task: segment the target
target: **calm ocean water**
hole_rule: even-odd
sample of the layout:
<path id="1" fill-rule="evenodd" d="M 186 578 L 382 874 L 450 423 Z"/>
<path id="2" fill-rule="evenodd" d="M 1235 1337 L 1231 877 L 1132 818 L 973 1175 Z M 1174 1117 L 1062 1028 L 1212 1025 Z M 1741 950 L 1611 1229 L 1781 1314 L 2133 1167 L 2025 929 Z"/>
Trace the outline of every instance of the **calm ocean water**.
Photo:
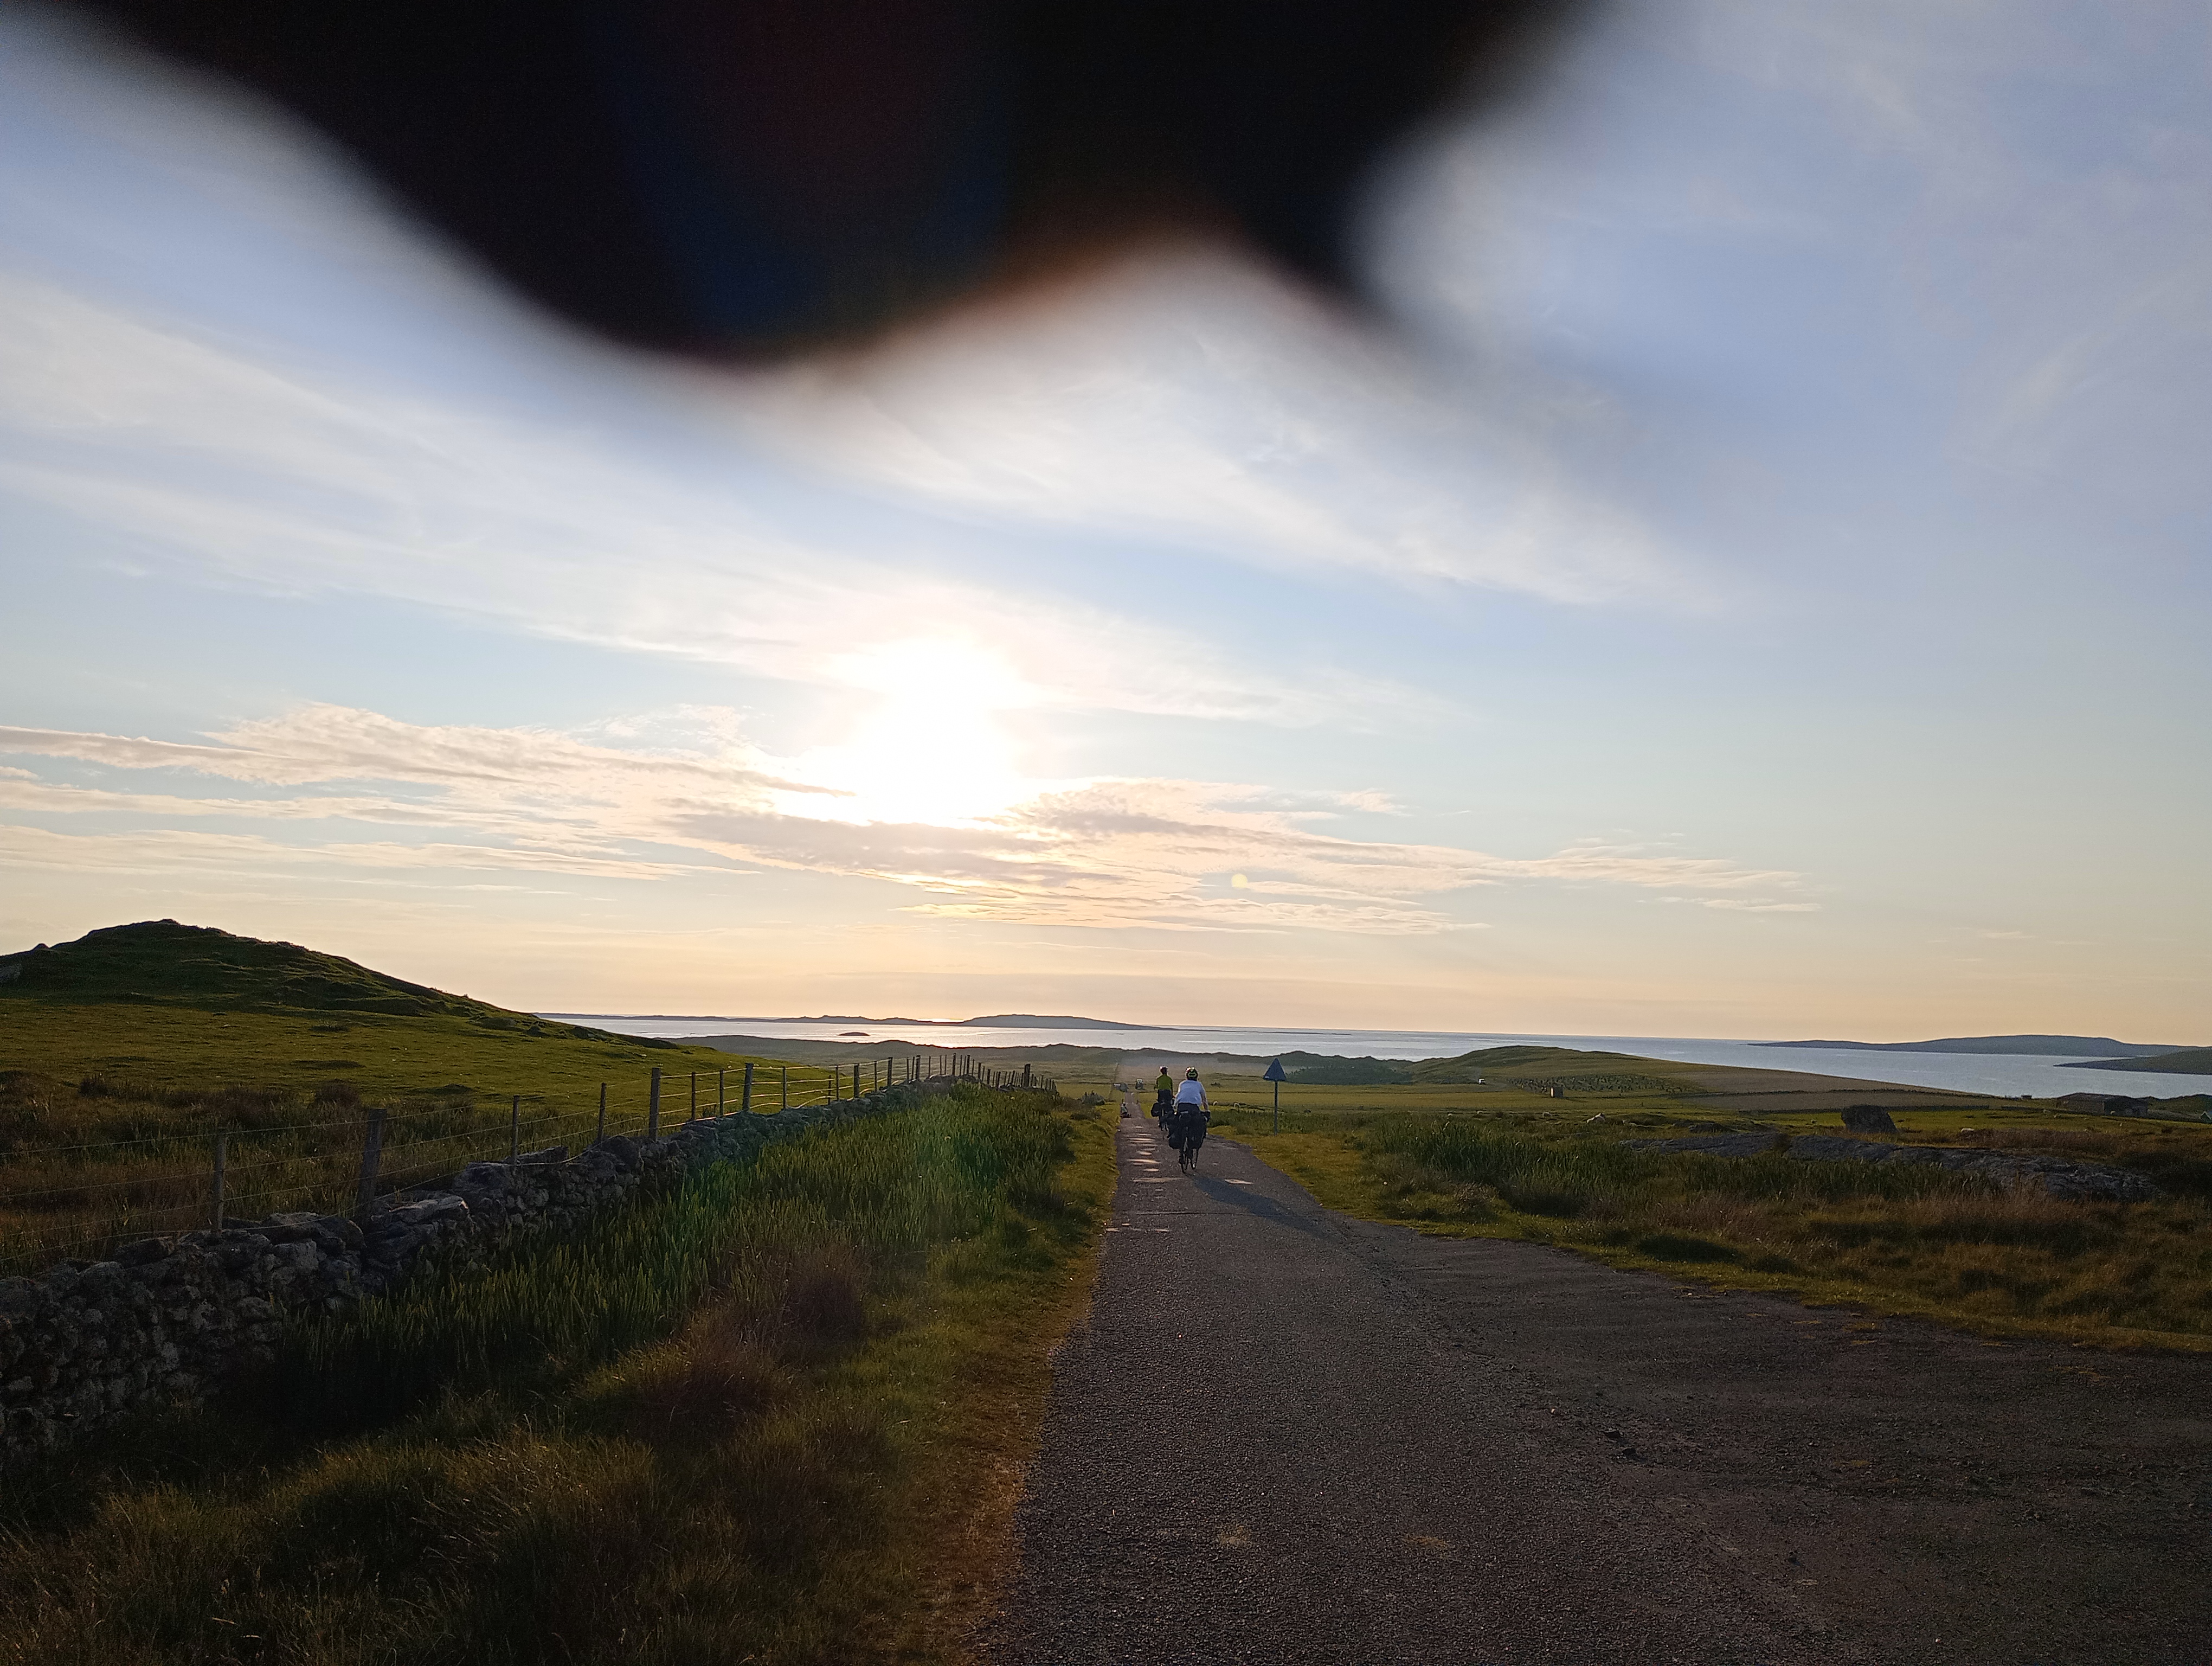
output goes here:
<path id="1" fill-rule="evenodd" d="M 602 1015 L 545 1014 L 584 1021 L 611 1031 L 656 1037 L 733 1033 L 786 1039 L 899 1042 L 945 1048 L 1033 1047 L 1055 1043 L 1137 1050 L 1165 1057 L 1222 1052 L 1267 1056 L 1295 1050 L 1393 1060 L 1449 1056 L 1482 1047 L 1530 1043 L 1616 1051 L 1688 1062 L 1789 1070 L 1981 1093 L 2050 1097 L 2084 1090 L 2167 1097 L 2212 1091 L 2212 1077 L 2060 1068 L 2064 1061 L 2046 1056 L 1881 1053 L 1845 1049 L 1779 1048 L 1742 1040 L 1668 1037 L 1265 1028 L 1047 1029 L 953 1026 L 868 1026 L 709 1018 L 636 1018 Z"/>

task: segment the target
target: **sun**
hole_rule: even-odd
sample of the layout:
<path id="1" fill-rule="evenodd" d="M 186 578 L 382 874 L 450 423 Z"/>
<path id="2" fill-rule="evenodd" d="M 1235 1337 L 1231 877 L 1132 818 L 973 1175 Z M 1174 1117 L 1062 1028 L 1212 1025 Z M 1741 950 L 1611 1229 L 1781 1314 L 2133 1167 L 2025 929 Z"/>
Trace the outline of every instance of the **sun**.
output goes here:
<path id="1" fill-rule="evenodd" d="M 828 819 L 949 825 L 977 821 L 1002 811 L 1036 790 L 1016 768 L 1016 744 L 1005 722 L 1005 713 L 1035 703 L 1035 690 L 995 653 L 972 641 L 925 636 L 871 648 L 838 657 L 829 667 L 838 681 L 876 696 L 847 739 L 793 760 L 808 783 L 834 789 L 842 796 L 805 794 L 803 813 Z"/>

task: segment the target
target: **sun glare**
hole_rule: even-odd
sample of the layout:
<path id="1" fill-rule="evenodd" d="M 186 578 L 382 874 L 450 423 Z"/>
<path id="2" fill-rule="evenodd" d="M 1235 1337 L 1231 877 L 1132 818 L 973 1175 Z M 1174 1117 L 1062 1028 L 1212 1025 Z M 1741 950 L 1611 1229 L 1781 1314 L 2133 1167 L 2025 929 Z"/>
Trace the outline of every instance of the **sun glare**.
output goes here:
<path id="1" fill-rule="evenodd" d="M 916 638 L 858 651 L 832 663 L 840 681 L 874 694 L 877 702 L 842 743 L 814 750 L 795 762 L 806 780 L 849 796 L 830 798 L 808 795 L 797 812 L 841 820 L 951 824 L 987 818 L 1036 791 L 1016 769 L 1014 743 L 1001 714 L 1035 702 L 1035 690 L 996 654 L 973 643 L 950 638 Z"/>

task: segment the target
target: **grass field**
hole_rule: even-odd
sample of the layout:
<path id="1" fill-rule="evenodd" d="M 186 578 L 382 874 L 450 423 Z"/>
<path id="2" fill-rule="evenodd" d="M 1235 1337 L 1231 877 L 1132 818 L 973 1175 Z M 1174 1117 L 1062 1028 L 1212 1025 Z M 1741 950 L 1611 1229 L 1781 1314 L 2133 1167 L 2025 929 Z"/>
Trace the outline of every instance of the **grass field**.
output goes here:
<path id="1" fill-rule="evenodd" d="M 1256 1078 L 1208 1077 L 1217 1132 L 1243 1141 L 1333 1208 L 1440 1235 L 1512 1237 L 1555 1243 L 1610 1262 L 1931 1318 L 1992 1333 L 2045 1335 L 2099 1345 L 2212 1351 L 2212 1128 L 2198 1122 L 2073 1116 L 2028 1102 L 1901 1089 L 1889 1098 L 1901 1141 L 2046 1154 L 2140 1170 L 2167 1189 L 2166 1200 L 2136 1205 L 2068 1202 L 1929 1169 L 1628 1152 L 1620 1140 L 1753 1127 L 1801 1133 L 1841 1131 L 1832 1104 L 1875 1097 L 1757 1079 L 1774 1074 L 1517 1048 L 1473 1084 L 1285 1084 L 1278 1134 L 1269 1085 Z M 1109 1091 L 1114 1078 L 1104 1073 L 1062 1090 Z"/>
<path id="2" fill-rule="evenodd" d="M 952 1660 L 1000 1561 L 1012 1499 L 1042 1413 L 1048 1347 L 1079 1310 L 1112 1178 L 1111 1134 L 1097 1114 L 1033 1095 L 962 1088 L 906 1110 L 826 1128 L 608 1214 L 549 1255 L 516 1253 L 475 1275 L 418 1279 L 401 1295 L 296 1335 L 262 1403 L 141 1428 L 41 1475 L 12 1479 L 5 1505 L 10 1578 L 0 1594 L 0 1661 L 30 1663 L 455 1663 Z"/>
<path id="3" fill-rule="evenodd" d="M 214 1134 L 227 1133 L 227 1213 L 251 1219 L 280 1209 L 344 1207 L 357 1175 L 367 1105 L 388 1107 L 384 1170 L 388 1186 L 434 1178 L 477 1158 L 507 1155 L 511 1116 L 520 1118 L 522 1149 L 585 1142 L 596 1135 L 601 1085 L 607 1086 L 608 1131 L 636 1133 L 644 1124 L 651 1069 L 664 1072 L 663 1122 L 739 1100 L 745 1058 L 708 1049 L 653 1047 L 515 1017 L 491 1024 L 477 1014 L 202 1009 L 177 1004 L 15 998 L 0 1004 L 0 1273 L 28 1271 L 68 1254 L 94 1257 L 128 1240 L 208 1223 Z M 757 1061 L 755 1109 L 820 1101 L 839 1077 L 819 1067 Z"/>

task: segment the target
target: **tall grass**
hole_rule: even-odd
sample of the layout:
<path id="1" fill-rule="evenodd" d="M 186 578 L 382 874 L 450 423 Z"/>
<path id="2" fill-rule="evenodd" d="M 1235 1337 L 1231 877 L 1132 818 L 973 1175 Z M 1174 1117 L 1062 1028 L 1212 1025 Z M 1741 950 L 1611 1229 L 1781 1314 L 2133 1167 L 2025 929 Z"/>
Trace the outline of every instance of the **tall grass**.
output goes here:
<path id="1" fill-rule="evenodd" d="M 1579 1245 L 1633 1262 L 1692 1264 L 1851 1291 L 1856 1298 L 1970 1321 L 2002 1321 L 2077 1335 L 2166 1334 L 2180 1341 L 2212 1337 L 2212 1211 L 2204 1201 L 2207 1162 L 2194 1146 L 2096 1134 L 2058 1137 L 2072 1155 L 2101 1161 L 2122 1157 L 2159 1178 L 2178 1195 L 2158 1203 L 2124 1205 L 2056 1201 L 2032 1183 L 2010 1186 L 1934 1167 L 1800 1161 L 1779 1154 L 1744 1158 L 1631 1151 L 1610 1137 L 1537 1133 L 1466 1119 L 1384 1115 L 1344 1131 L 1384 1213 Z M 1980 1140 L 2014 1148 L 2053 1148 L 2053 1140 L 2019 1130 Z"/>
<path id="2" fill-rule="evenodd" d="M 301 1434 L 278 1438 L 246 1417 L 187 1423 L 124 1461 L 36 1520 L 19 1511 L 5 1549 L 15 1576 L 0 1592 L 0 1663 L 339 1663 L 812 1662 L 945 1658 L 927 1597 L 964 1542 L 988 1477 L 957 1454 L 1000 1441 L 1042 1400 L 1044 1342 L 1073 1300 L 1065 1263 L 1086 1253 L 1111 1166 L 1104 1134 L 1053 1111 L 1049 1097 L 958 1090 L 895 1112 L 823 1128 L 610 1213 L 550 1255 L 416 1280 L 404 1294 L 299 1334 L 279 1389 Z"/>
<path id="3" fill-rule="evenodd" d="M 226 1216 L 252 1219 L 285 1209 L 347 1210 L 355 1196 L 367 1114 L 362 1093 L 350 1080 L 330 1080 L 310 1088 L 231 1083 L 162 1084 L 94 1073 L 68 1083 L 27 1071 L 0 1071 L 0 1273 L 35 1274 L 68 1256 L 96 1260 L 133 1239 L 205 1226 L 210 1219 L 213 1134 L 228 1135 Z M 434 1091 L 385 1097 L 383 1183 L 387 1189 L 446 1177 L 475 1158 L 507 1155 L 510 1126 L 508 1100 L 482 1107 L 469 1088 L 454 1083 Z M 599 1116 L 592 1098 L 556 1110 L 537 1092 L 518 1095 L 525 1149 L 584 1142 L 596 1135 Z M 610 1132 L 636 1131 L 644 1118 L 641 1106 L 617 1103 L 609 1114 Z"/>
<path id="4" fill-rule="evenodd" d="M 898 1109 L 767 1146 L 750 1164 L 724 1164 L 690 1174 L 671 1195 L 631 1200 L 568 1243 L 523 1240 L 503 1248 L 483 1269 L 462 1278 L 422 1281 L 298 1335 L 276 1375 L 276 1398 L 283 1415 L 304 1427 L 356 1427 L 407 1411 L 435 1389 L 473 1391 L 500 1383 L 543 1388 L 624 1351 L 664 1337 L 702 1301 L 793 1260 L 846 1249 L 889 1275 L 933 1245 L 975 1237 L 992 1226 L 1003 1209 L 1033 1209 L 1054 1197 L 1054 1172 L 1067 1155 L 1065 1125 L 989 1094 L 933 1098 L 898 1093 Z"/>

